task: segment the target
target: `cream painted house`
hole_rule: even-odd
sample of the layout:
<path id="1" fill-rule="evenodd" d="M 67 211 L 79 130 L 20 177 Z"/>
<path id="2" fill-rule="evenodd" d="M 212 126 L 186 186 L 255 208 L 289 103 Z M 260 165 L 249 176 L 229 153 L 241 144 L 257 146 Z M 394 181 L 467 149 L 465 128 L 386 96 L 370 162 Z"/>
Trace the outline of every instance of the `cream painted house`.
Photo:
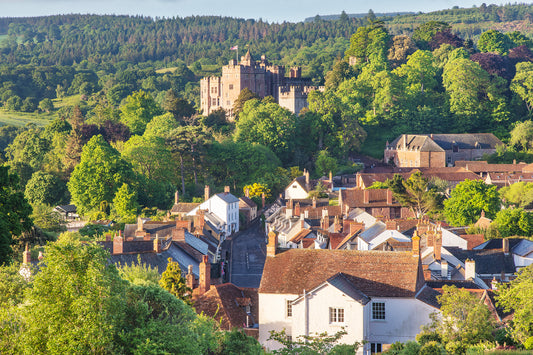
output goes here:
<path id="1" fill-rule="evenodd" d="M 367 341 L 364 347 L 360 348 L 358 354 L 368 354 L 383 351 L 393 342 L 413 340 L 420 331 L 420 327 L 430 322 L 429 315 L 436 310 L 436 304 L 428 301 L 427 294 L 432 292 L 425 285 L 419 256 L 408 252 L 294 249 L 275 255 L 275 240 L 270 240 L 262 279 L 259 291 L 259 341 L 269 350 L 279 349 L 281 344 L 268 339 L 271 330 L 280 331 L 285 328 L 286 333 L 293 338 L 304 335 L 313 335 L 326 331 L 331 335 L 343 329 L 348 333 L 341 338 L 340 343 L 352 344 L 356 341 Z"/>

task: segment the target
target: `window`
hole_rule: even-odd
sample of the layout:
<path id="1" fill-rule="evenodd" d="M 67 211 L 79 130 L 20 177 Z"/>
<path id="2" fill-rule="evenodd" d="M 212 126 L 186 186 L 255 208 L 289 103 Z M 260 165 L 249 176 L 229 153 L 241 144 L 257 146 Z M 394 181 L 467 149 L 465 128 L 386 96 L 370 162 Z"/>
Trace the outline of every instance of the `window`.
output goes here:
<path id="1" fill-rule="evenodd" d="M 344 309 L 342 308 L 334 308 L 330 307 L 329 310 L 329 318 L 330 323 L 344 323 Z"/>
<path id="2" fill-rule="evenodd" d="M 292 304 L 290 300 L 286 300 L 286 317 L 288 318 L 292 317 Z"/>
<path id="3" fill-rule="evenodd" d="M 383 302 L 375 302 L 373 303 L 372 304 L 372 319 L 377 320 L 385 320 L 385 303 Z"/>
<path id="4" fill-rule="evenodd" d="M 371 354 L 378 353 L 382 352 L 382 344 L 380 343 L 371 343 Z"/>
<path id="5" fill-rule="evenodd" d="M 229 84 L 229 90 L 233 90 L 233 86 L 234 88 L 233 84 Z"/>

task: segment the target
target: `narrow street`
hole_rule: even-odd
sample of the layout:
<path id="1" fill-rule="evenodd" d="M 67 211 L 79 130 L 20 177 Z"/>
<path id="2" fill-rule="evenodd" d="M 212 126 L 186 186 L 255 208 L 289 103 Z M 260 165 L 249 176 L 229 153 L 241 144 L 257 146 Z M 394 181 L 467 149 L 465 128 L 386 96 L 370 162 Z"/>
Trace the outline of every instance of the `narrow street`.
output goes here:
<path id="1" fill-rule="evenodd" d="M 258 288 L 260 284 L 263 269 L 266 256 L 266 250 L 265 235 L 261 228 L 261 224 L 258 218 L 248 229 L 238 233 L 231 242 L 231 246 L 230 281 L 237 286 L 242 287 Z"/>

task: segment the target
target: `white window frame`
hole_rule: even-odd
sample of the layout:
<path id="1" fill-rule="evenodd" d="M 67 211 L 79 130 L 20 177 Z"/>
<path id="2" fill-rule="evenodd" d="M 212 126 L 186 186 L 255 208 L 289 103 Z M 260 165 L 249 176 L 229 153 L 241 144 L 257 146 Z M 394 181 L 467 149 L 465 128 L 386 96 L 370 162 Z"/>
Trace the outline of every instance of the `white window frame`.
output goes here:
<path id="1" fill-rule="evenodd" d="M 345 317 L 344 308 L 338 307 L 329 307 L 329 322 L 332 324 L 341 324 L 345 323 Z"/>
<path id="2" fill-rule="evenodd" d="M 293 314 L 292 311 L 292 301 L 290 300 L 286 300 L 286 310 L 285 314 L 286 318 L 291 318 Z"/>
<path id="3" fill-rule="evenodd" d="M 372 320 L 375 320 L 382 321 L 386 320 L 386 306 L 385 302 L 372 302 Z"/>

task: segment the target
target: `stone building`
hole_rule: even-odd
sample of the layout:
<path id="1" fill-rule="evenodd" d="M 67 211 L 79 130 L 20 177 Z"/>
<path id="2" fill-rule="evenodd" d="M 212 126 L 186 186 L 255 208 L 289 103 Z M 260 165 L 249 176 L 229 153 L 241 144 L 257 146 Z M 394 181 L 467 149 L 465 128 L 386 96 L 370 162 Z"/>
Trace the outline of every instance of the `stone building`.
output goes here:
<path id="1" fill-rule="evenodd" d="M 321 88 L 312 86 L 310 80 L 301 77 L 301 69 L 297 67 L 290 68 L 288 77 L 285 76 L 285 67 L 272 64 L 266 60 L 265 55 L 261 56 L 261 60 L 255 61 L 248 50 L 238 63 L 236 59 L 230 60 L 229 64 L 222 67 L 222 74 L 219 78 L 214 76 L 202 78 L 200 83 L 201 107 L 203 114 L 207 115 L 220 108 L 224 109 L 230 119 L 234 117 L 233 106 L 241 91 L 246 88 L 255 93 L 260 97 L 271 96 L 282 106 L 295 113 L 299 112 L 303 107 L 307 107 L 307 94 L 313 90 L 324 90 Z"/>
<path id="2" fill-rule="evenodd" d="M 504 144 L 491 133 L 476 133 L 474 134 L 430 134 L 412 135 L 404 134 L 395 139 L 391 144 L 387 142 L 384 153 L 384 161 L 387 163 L 393 163 L 399 167 L 438 167 L 453 166 L 456 161 L 469 161 L 481 159 L 484 154 L 493 154 L 496 150 L 496 146 Z"/>

